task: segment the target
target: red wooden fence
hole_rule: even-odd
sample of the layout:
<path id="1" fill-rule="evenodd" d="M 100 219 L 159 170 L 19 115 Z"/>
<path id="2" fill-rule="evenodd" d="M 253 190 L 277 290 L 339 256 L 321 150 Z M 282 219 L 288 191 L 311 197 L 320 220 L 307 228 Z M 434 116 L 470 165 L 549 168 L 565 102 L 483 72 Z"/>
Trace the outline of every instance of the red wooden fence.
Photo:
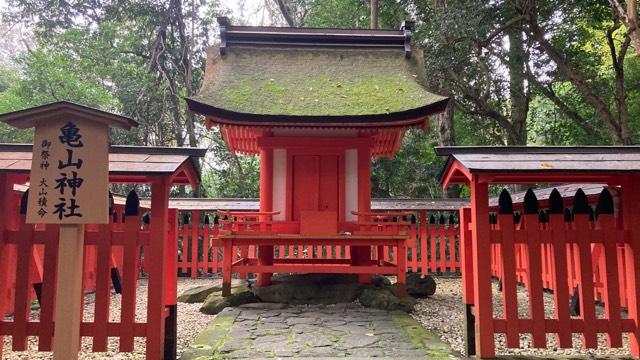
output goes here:
<path id="1" fill-rule="evenodd" d="M 459 236 L 459 230 L 454 212 L 442 213 L 428 213 L 423 210 L 414 215 L 410 229 L 411 239 L 407 244 L 408 248 L 407 261 L 407 271 L 428 273 L 454 273 L 460 271 Z M 205 213 L 204 211 L 195 210 L 191 211 L 180 211 L 180 225 L 177 233 L 178 255 L 178 272 L 188 274 L 193 278 L 206 273 L 216 273 L 222 270 L 222 247 L 214 245 L 213 239 L 225 227 L 224 214 Z M 351 259 L 350 246 L 292 246 L 278 246 L 275 250 L 275 258 L 298 258 Z M 247 248 L 237 248 L 232 251 L 236 256 L 235 260 L 248 253 L 251 257 L 255 257 L 255 247 L 251 246 Z M 398 264 L 395 255 L 398 250 L 391 247 L 384 247 L 384 260 Z"/>
<path id="2" fill-rule="evenodd" d="M 149 224 L 141 225 L 141 217 L 138 213 L 136 196 L 133 192 L 127 200 L 126 212 L 121 206 L 117 208 L 108 225 L 87 225 L 85 229 L 85 263 L 83 289 L 87 292 L 95 291 L 94 318 L 85 316 L 81 328 L 81 337 L 92 337 L 92 352 L 106 352 L 108 338 L 116 336 L 119 340 L 119 352 L 133 352 L 135 337 L 147 337 L 147 358 L 159 358 L 166 343 L 165 335 L 158 331 L 158 326 L 149 321 L 149 310 L 145 319 L 136 318 L 138 281 L 141 270 L 155 275 L 163 284 L 164 270 L 169 264 L 175 270 L 175 263 L 161 264 L 160 273 L 153 269 L 146 269 L 140 252 L 152 253 Z M 0 260 L 0 277 L 0 345 L 3 335 L 11 336 L 12 351 L 28 351 L 27 337 L 33 336 L 38 338 L 38 351 L 52 351 L 52 345 L 56 273 L 58 258 L 58 226 L 25 224 L 25 215 L 19 214 L 14 191 L 4 191 L 2 200 L 7 202 L 1 207 L 4 231 L 0 231 Z M 168 329 L 166 336 L 170 341 L 175 341 L 172 319 L 165 311 L 175 311 L 175 284 L 166 284 L 160 299 L 164 316 L 160 319 Z M 113 287 L 121 293 L 120 314 L 110 314 L 110 301 Z M 175 236 L 178 214 L 174 211 L 169 214 L 168 233 Z M 147 286 L 149 294 L 147 299 L 148 309 L 154 307 L 153 283 L 149 282 Z M 39 310 L 30 310 L 35 297 L 34 284 L 40 293 Z M 168 279 L 175 279 L 175 272 L 170 269 Z M 119 317 L 119 321 L 110 320 L 115 315 Z"/>
<path id="3" fill-rule="evenodd" d="M 604 254 L 604 245 L 596 243 L 592 245 L 591 251 L 594 281 L 594 295 L 597 302 L 604 302 L 604 278 L 606 274 L 606 260 Z M 542 243 L 541 248 L 541 269 L 543 289 L 555 292 L 555 284 L 553 278 L 554 261 L 553 248 L 550 244 Z M 516 243 L 515 249 L 516 275 L 517 282 L 527 288 L 529 273 L 526 260 L 526 247 Z M 625 252 L 623 244 L 619 244 L 616 248 L 616 257 L 619 266 L 617 270 L 620 281 L 620 296 L 621 306 L 627 307 L 625 261 Z M 578 274 L 580 270 L 577 266 L 576 253 L 568 252 L 567 256 L 569 287 L 573 295 L 573 291 L 579 284 Z M 501 279 L 501 270 L 500 265 L 502 261 L 499 244 L 491 244 L 491 272 L 494 277 Z M 548 208 L 540 210 L 538 216 L 542 227 L 549 227 L 549 200 L 538 200 L 538 205 L 543 204 Z M 589 218 L 593 220 L 598 199 L 592 197 L 590 207 L 584 210 L 589 212 Z M 566 209 L 564 215 L 565 221 L 569 222 L 573 216 L 570 209 Z M 560 194 L 555 190 L 550 195 L 556 202 L 561 199 Z M 518 223 L 521 216 L 520 212 L 514 212 L 514 221 Z M 494 226 L 496 222 L 496 213 L 491 213 L 490 220 Z M 578 193 L 580 197 L 584 198 L 583 194 Z"/>
<path id="4" fill-rule="evenodd" d="M 572 211 L 565 210 L 562 198 L 557 192 L 551 195 L 549 212 L 540 212 L 533 191 L 526 195 L 523 215 L 514 216 L 510 195 L 505 191 L 501 196 L 499 213 L 487 218 L 471 219 L 471 210 L 463 210 L 463 278 L 465 303 L 474 305 L 475 313 L 468 316 L 468 336 L 473 342 L 478 341 L 478 356 L 491 358 L 495 353 L 494 334 L 504 334 L 507 347 L 520 348 L 520 334 L 530 333 L 534 348 L 547 348 L 546 334 L 555 334 L 559 348 L 572 348 L 572 333 L 582 334 L 583 347 L 594 348 L 598 346 L 598 334 L 606 333 L 609 347 L 621 347 L 623 333 L 632 334 L 632 353 L 637 356 L 638 327 L 638 314 L 630 304 L 628 316 L 623 318 L 621 311 L 625 303 L 637 304 L 635 275 L 640 251 L 632 240 L 636 236 L 630 227 L 638 221 L 637 214 L 630 206 L 625 207 L 627 224 L 623 228 L 621 218 L 614 213 L 614 203 L 607 189 L 602 191 L 596 212 L 592 211 L 583 192 L 579 190 L 574 198 Z M 500 278 L 502 290 L 502 316 L 497 318 L 492 315 L 493 300 L 490 288 L 478 284 L 478 272 L 485 270 Z M 525 319 L 518 314 L 518 282 L 526 285 L 528 296 L 528 315 Z M 553 289 L 554 316 L 545 316 L 544 287 Z M 572 316 L 569 310 L 570 298 L 575 288 L 579 297 L 578 316 Z M 491 260 L 478 252 L 483 243 L 491 247 Z M 603 317 L 596 316 L 596 301 L 603 302 L 605 313 Z M 472 221 L 482 222 L 475 226 L 481 234 L 472 233 L 469 229 Z M 472 345 L 468 347 L 469 354 L 475 353 Z M 475 334 L 471 325 L 475 321 Z"/>

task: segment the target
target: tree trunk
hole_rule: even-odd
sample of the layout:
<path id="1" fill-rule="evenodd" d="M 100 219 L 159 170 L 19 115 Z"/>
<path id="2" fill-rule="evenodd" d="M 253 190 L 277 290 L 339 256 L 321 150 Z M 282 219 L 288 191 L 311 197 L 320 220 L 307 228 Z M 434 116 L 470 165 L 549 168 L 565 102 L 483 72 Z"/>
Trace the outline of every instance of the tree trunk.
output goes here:
<path id="1" fill-rule="evenodd" d="M 523 34 L 518 23 L 507 28 L 506 31 L 509 41 L 508 62 L 508 68 L 510 80 L 509 83 L 510 105 L 510 118 L 512 126 L 512 130 L 506 135 L 507 144 L 512 145 L 526 145 L 527 141 L 527 117 L 529 109 L 529 101 L 530 101 L 526 87 L 526 64 L 528 61 L 528 54 L 524 43 Z"/>
<path id="2" fill-rule="evenodd" d="M 287 22 L 288 26 L 292 27 L 296 26 L 295 22 L 292 16 L 289 8 L 286 3 L 282 0 L 276 0 L 276 2 L 281 13 L 286 22 Z"/>
<path id="3" fill-rule="evenodd" d="M 638 9 L 640 2 L 639 0 L 626 0 L 626 9 L 622 1 L 618 0 L 609 0 L 615 14 L 624 24 L 626 28 L 629 37 L 634 46 L 637 57 L 640 57 L 640 19 L 638 16 Z"/>
<path id="4" fill-rule="evenodd" d="M 640 57 L 640 20 L 638 14 L 638 7 L 640 6 L 638 0 L 627 0 L 627 16 L 629 20 L 626 24 L 629 36 L 634 45 L 637 57 Z"/>
<path id="5" fill-rule="evenodd" d="M 370 25 L 371 29 L 377 29 L 378 27 L 378 0 L 372 0 L 370 1 L 371 11 L 371 21 Z"/>
<path id="6" fill-rule="evenodd" d="M 455 146 L 454 117 L 454 102 L 452 98 L 449 102 L 444 112 L 438 115 L 437 119 L 438 121 L 438 146 Z M 443 198 L 459 198 L 461 189 L 459 185 L 450 185 L 443 193 Z M 448 96 L 452 96 L 451 90 L 442 90 L 441 93 Z"/>

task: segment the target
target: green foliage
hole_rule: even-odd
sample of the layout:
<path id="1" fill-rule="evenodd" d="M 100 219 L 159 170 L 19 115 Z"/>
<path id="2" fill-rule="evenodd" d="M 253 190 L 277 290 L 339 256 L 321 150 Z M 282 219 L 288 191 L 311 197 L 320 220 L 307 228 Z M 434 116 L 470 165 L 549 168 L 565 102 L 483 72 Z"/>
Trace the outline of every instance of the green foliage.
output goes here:
<path id="1" fill-rule="evenodd" d="M 381 198 L 396 197 L 427 197 L 431 198 L 441 196 L 442 192 L 436 180 L 445 160 L 435 155 L 433 148 L 436 144 L 434 131 L 425 132 L 418 130 L 410 130 L 406 134 L 401 147 L 393 159 L 382 158 L 374 161 L 372 165 L 372 196 Z"/>
<path id="2" fill-rule="evenodd" d="M 304 25 L 308 27 L 352 28 L 370 28 L 370 0 L 316 0 L 311 2 L 306 16 Z M 378 7 L 379 21 L 379 28 L 398 28 L 401 21 L 409 19 L 408 12 L 400 2 L 396 1 L 379 1 Z"/>
<path id="3" fill-rule="evenodd" d="M 253 156 L 239 156 L 233 159 L 234 164 L 220 167 L 220 165 L 209 167 L 203 170 L 202 179 L 202 188 L 205 192 L 202 196 L 213 197 L 252 198 L 258 198 L 259 170 L 259 161 L 257 157 Z"/>
<path id="4" fill-rule="evenodd" d="M 63 100 L 80 103 L 89 106 L 112 111 L 116 111 L 117 104 L 112 94 L 95 74 L 87 69 L 91 65 L 87 59 L 73 57 L 53 49 L 43 47 L 27 54 L 17 59 L 17 63 L 23 70 L 22 78 L 7 92 L 16 97 L 27 100 L 19 105 L 29 107 Z M 19 110 L 16 108 L 7 110 Z"/>

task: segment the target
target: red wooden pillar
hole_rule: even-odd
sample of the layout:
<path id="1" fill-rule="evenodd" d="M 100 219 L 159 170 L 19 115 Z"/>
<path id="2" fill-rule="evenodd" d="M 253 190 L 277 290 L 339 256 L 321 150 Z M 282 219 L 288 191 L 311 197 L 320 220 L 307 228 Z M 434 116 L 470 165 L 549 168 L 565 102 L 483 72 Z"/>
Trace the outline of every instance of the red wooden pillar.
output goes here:
<path id="1" fill-rule="evenodd" d="M 627 282 L 627 290 L 628 317 L 635 322 L 634 331 L 630 333 L 631 354 L 635 357 L 640 356 L 640 265 L 640 209 L 638 205 L 640 202 L 640 176 L 636 175 L 625 176 L 621 191 L 622 203 L 622 212 L 624 229 L 630 231 L 629 242 L 625 244 L 625 259 Z"/>
<path id="2" fill-rule="evenodd" d="M 178 266 L 177 251 L 178 212 L 177 209 L 168 209 L 167 216 L 168 235 L 166 240 L 166 253 L 167 251 L 165 262 L 166 263 L 165 270 L 165 304 L 170 305 L 175 305 L 177 296 L 177 270 Z"/>
<path id="3" fill-rule="evenodd" d="M 370 195 L 371 191 L 370 176 L 370 152 L 369 148 L 361 147 L 358 150 L 358 211 L 363 213 L 370 212 Z M 371 259 L 371 250 L 369 246 L 351 246 L 351 253 L 352 265 L 359 266 L 366 265 L 370 265 Z M 371 274 L 359 274 L 358 278 L 361 283 L 369 283 L 371 280 Z"/>
<path id="4" fill-rule="evenodd" d="M 7 227 L 4 221 L 0 225 L 0 318 L 4 318 L 8 300 L 7 296 L 9 271 L 8 266 L 10 262 L 5 258 L 8 251 L 5 251 L 5 230 Z M 10 184 L 7 180 L 7 174 L 0 174 L 0 218 L 5 219 L 9 219 L 11 210 L 10 206 L 12 203 L 10 200 L 10 192 L 9 188 Z M 0 333 L 0 358 L 2 357 L 3 337 Z"/>
<path id="5" fill-rule="evenodd" d="M 272 211 L 273 197 L 273 148 L 267 148 L 265 149 L 261 149 L 260 156 L 261 171 L 260 172 L 260 212 L 268 212 Z M 273 265 L 273 245 L 268 246 L 258 246 L 258 261 L 259 265 Z M 260 286 L 266 286 L 270 284 L 272 273 L 259 273 L 257 279 L 257 284 Z M 262 221 L 270 220 L 265 216 L 260 219 L 261 220 Z"/>
<path id="6" fill-rule="evenodd" d="M 459 225 L 460 233 L 460 249 L 461 265 L 462 281 L 463 301 L 465 305 L 465 347 L 467 355 L 470 356 L 475 354 L 475 321 L 473 313 L 474 297 L 474 283 L 473 277 L 474 261 L 472 247 L 471 216 L 471 208 L 462 208 L 460 211 Z"/>
<path id="7" fill-rule="evenodd" d="M 488 184 L 480 179 L 477 175 L 473 175 L 470 186 L 471 196 L 472 245 L 471 247 L 473 262 L 474 308 L 476 345 L 476 355 L 482 358 L 491 358 L 495 356 L 495 350 L 493 326 L 491 270 L 491 260 L 486 250 L 490 248 L 488 193 Z"/>
<path id="8" fill-rule="evenodd" d="M 168 217 L 169 179 L 164 177 L 153 179 L 151 186 L 151 209 L 153 216 L 150 226 L 152 240 L 149 247 L 149 258 L 154 260 L 148 262 L 148 293 L 147 326 L 146 359 L 163 359 L 164 351 L 165 309 L 165 276 L 167 232 Z"/>
<path id="9" fill-rule="evenodd" d="M 167 224 L 168 230 L 168 235 L 166 239 L 166 251 L 164 281 L 165 279 L 164 299 L 164 303 L 168 311 L 168 315 L 165 321 L 164 352 L 164 360 L 176 359 L 177 353 L 177 268 L 178 264 L 177 259 L 177 242 L 178 214 L 177 209 L 169 209 L 167 214 L 168 218 Z M 202 256 L 208 256 L 205 251 Z M 206 240 L 208 235 L 204 235 Z"/>

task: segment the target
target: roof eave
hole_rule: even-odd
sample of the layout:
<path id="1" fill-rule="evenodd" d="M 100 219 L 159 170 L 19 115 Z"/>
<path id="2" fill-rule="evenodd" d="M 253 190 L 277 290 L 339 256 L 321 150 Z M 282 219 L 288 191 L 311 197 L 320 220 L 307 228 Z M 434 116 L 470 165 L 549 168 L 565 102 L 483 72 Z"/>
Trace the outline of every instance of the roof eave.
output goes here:
<path id="1" fill-rule="evenodd" d="M 427 120 L 428 116 L 443 112 L 448 104 L 450 98 L 445 98 L 431 104 L 416 108 L 384 114 L 344 115 L 314 115 L 260 114 L 244 113 L 225 109 L 209 105 L 192 98 L 186 98 L 189 109 L 194 112 L 208 117 L 215 118 L 216 122 L 208 121 L 207 126 L 219 124 L 250 126 L 294 126 L 317 127 L 369 127 L 410 126 L 423 125 Z"/>
<path id="2" fill-rule="evenodd" d="M 506 153 L 515 154 L 538 154 L 570 153 L 575 154 L 584 153 L 589 154 L 613 152 L 618 153 L 636 153 L 640 152 L 640 145 L 630 145 L 620 146 L 612 145 L 608 146 L 596 145 L 564 146 L 524 146 L 441 146 L 435 147 L 435 154 L 441 156 L 445 156 L 463 154 L 502 154 Z"/>
<path id="3" fill-rule="evenodd" d="M 203 148 L 181 147 L 162 147 L 140 146 L 118 145 L 111 145 L 109 148 L 109 153 L 114 154 L 141 154 L 164 155 L 183 155 L 195 157 L 203 157 L 206 155 L 207 149 Z M 7 143 L 0 143 L 0 152 L 5 152 L 9 151 L 14 152 L 32 152 L 33 144 Z"/>
<path id="4" fill-rule="evenodd" d="M 139 124 L 134 120 L 130 118 L 67 101 L 61 101 L 7 113 L 0 115 L 0 121 L 15 127 L 23 129 L 32 127 L 39 121 L 47 120 L 53 116 L 67 115 L 78 116 L 92 120 L 100 121 L 110 125 L 128 130 L 132 127 L 137 127 Z"/>
<path id="5" fill-rule="evenodd" d="M 458 161 L 451 155 L 449 155 L 446 163 L 438 177 L 440 183 L 443 188 L 446 188 L 450 185 L 455 184 L 469 184 L 471 180 L 471 171 L 467 169 Z"/>

